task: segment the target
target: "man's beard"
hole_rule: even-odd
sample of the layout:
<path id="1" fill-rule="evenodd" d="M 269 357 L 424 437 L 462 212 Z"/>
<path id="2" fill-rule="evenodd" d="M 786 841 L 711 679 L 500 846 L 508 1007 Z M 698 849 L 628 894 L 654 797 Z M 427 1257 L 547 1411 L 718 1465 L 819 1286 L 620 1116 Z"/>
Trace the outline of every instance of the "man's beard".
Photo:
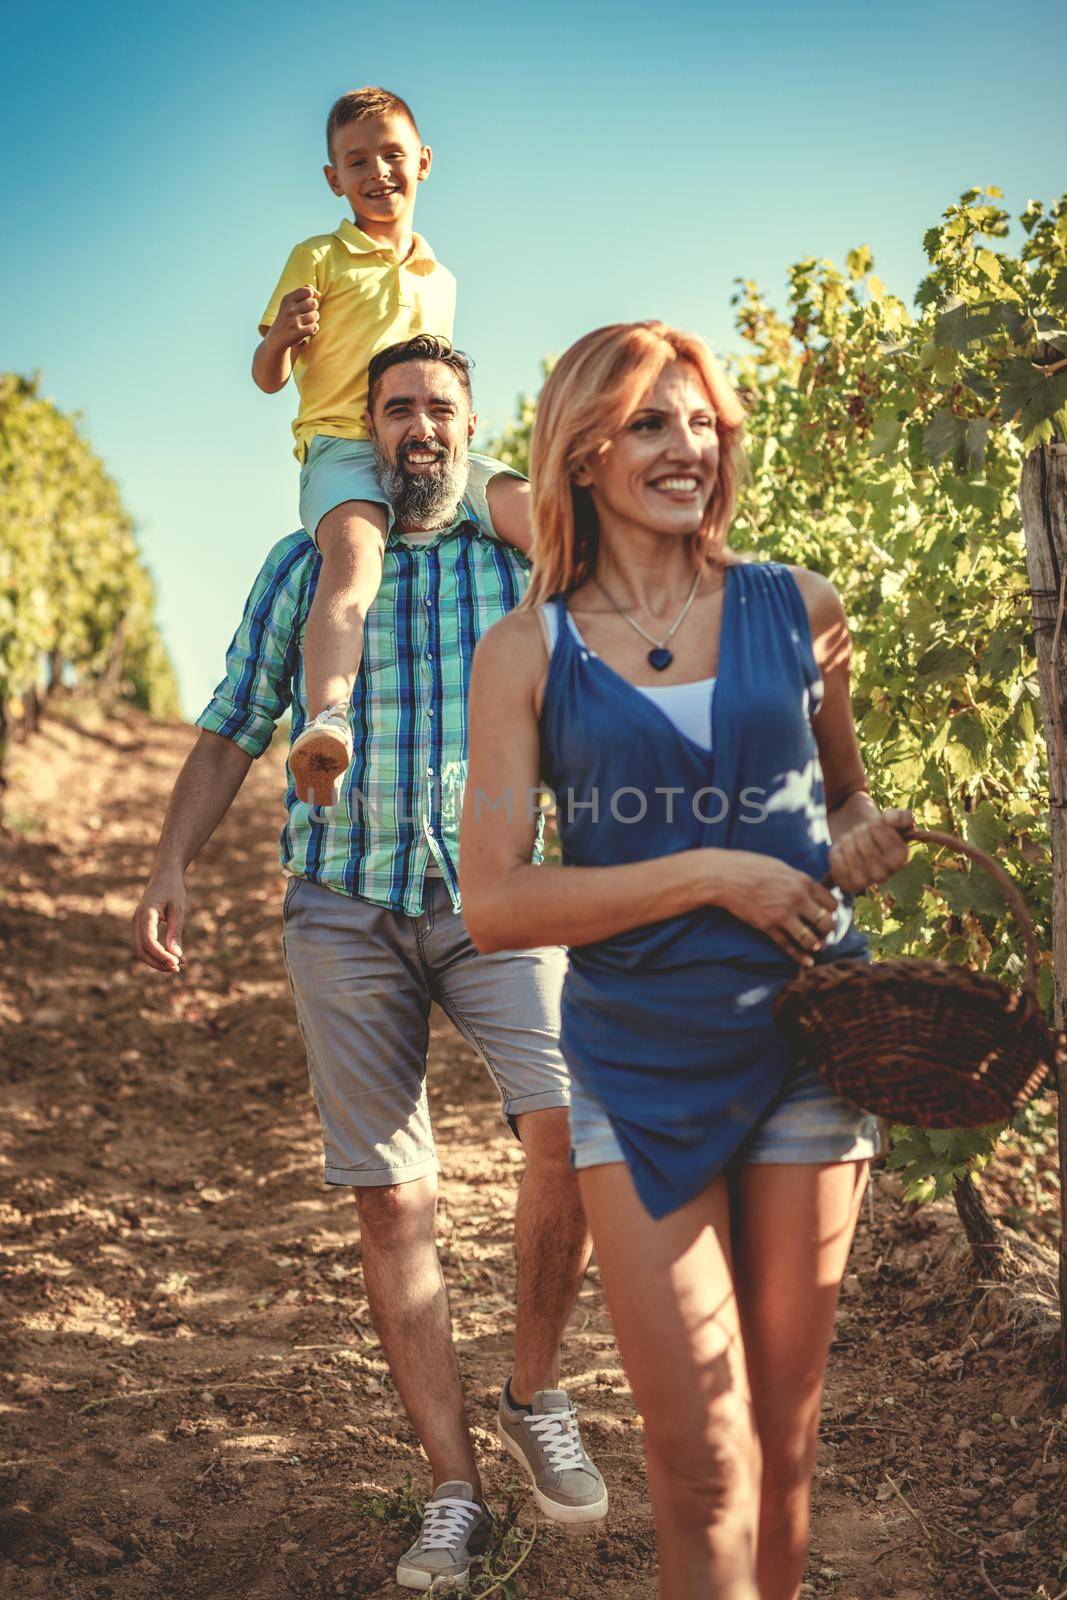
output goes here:
<path id="1" fill-rule="evenodd" d="M 376 438 L 372 440 L 380 485 L 399 523 L 414 530 L 431 530 L 444 527 L 452 522 L 468 483 L 470 466 L 466 453 L 460 460 L 453 460 L 445 448 L 409 442 L 398 447 L 396 463 L 390 461 Z M 405 470 L 404 461 L 409 452 L 422 454 L 430 450 L 438 451 L 438 460 L 433 469 L 414 472 Z"/>

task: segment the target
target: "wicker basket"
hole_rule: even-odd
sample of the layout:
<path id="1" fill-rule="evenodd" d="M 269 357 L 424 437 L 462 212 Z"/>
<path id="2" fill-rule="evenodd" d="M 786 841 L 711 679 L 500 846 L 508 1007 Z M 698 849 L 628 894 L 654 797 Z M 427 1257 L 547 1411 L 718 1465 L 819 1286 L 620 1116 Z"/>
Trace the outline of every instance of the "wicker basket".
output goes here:
<path id="1" fill-rule="evenodd" d="M 977 848 L 943 833 L 912 830 L 908 838 L 960 851 L 985 869 L 1005 894 L 1021 928 L 1027 951 L 1027 976 L 1020 991 L 968 969 L 932 961 L 901 959 L 875 963 L 844 961 L 808 968 L 781 989 L 775 1007 L 776 1022 L 837 1094 L 894 1122 L 932 1128 L 973 1128 L 1006 1121 L 1024 1104 L 1057 1061 L 1065 1039 L 1048 1029 L 1036 992 L 1038 955 L 1032 926 L 1020 893 L 1003 869 Z"/>

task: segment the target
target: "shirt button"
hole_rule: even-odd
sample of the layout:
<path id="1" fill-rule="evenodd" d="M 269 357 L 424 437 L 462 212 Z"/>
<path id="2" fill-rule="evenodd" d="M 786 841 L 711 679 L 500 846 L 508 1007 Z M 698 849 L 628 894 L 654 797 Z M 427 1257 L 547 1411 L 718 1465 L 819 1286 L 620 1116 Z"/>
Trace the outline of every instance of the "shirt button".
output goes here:
<path id="1" fill-rule="evenodd" d="M 434 770 L 432 766 L 428 766 L 426 770 L 427 771 L 427 775 L 432 777 L 434 774 Z"/>
<path id="2" fill-rule="evenodd" d="M 428 652 L 426 658 L 428 661 L 432 661 L 433 657 L 432 653 Z"/>
<path id="3" fill-rule="evenodd" d="M 431 718 L 434 714 L 434 710 L 431 706 L 427 713 Z"/>

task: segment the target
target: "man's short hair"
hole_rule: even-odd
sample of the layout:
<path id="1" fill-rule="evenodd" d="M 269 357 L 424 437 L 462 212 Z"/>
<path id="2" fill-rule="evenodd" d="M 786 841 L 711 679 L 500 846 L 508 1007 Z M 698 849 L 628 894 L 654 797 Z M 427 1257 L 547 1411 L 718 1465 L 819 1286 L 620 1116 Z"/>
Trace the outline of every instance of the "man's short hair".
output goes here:
<path id="1" fill-rule="evenodd" d="M 453 346 L 450 341 L 440 336 L 423 333 L 404 341 L 389 346 L 374 355 L 368 364 L 368 387 L 367 410 L 372 413 L 378 389 L 384 373 L 391 368 L 408 362 L 421 361 L 440 362 L 456 373 L 468 403 L 472 401 L 470 374 L 471 359 Z"/>
<path id="2" fill-rule="evenodd" d="M 391 115 L 400 115 L 408 120 L 421 145 L 421 135 L 409 106 L 401 97 L 381 87 L 370 86 L 348 92 L 337 99 L 329 111 L 326 128 L 327 149 L 330 162 L 334 161 L 333 147 L 334 137 L 340 128 L 351 123 L 366 119 Z"/>

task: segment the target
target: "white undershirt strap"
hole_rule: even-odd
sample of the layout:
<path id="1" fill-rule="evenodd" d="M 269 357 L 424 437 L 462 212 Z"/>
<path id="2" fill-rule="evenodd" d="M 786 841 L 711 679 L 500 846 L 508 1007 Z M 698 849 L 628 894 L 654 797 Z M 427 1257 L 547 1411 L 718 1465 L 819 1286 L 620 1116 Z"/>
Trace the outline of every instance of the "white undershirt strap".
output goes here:
<path id="1" fill-rule="evenodd" d="M 647 698 L 686 736 L 707 751 L 711 751 L 711 707 L 717 679 L 713 677 L 688 683 L 644 686 L 630 685 L 634 690 Z M 554 603 L 548 602 L 537 607 L 549 657 L 553 654 L 558 637 L 558 612 Z M 566 614 L 568 626 L 583 656 L 597 658 L 585 643 L 569 610 Z"/>

